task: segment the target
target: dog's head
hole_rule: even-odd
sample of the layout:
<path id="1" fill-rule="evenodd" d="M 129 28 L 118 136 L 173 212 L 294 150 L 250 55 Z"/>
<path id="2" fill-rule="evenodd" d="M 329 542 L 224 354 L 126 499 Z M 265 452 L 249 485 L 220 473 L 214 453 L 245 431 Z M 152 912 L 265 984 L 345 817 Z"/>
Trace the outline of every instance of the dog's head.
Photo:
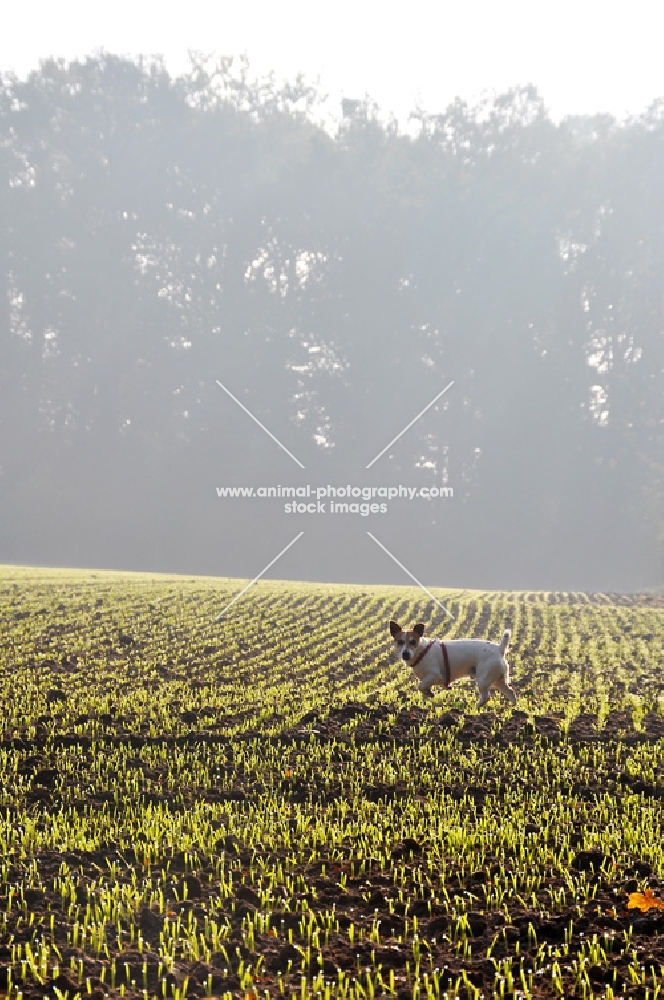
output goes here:
<path id="1" fill-rule="evenodd" d="M 395 643 L 399 657 L 407 662 L 415 657 L 420 642 L 425 630 L 425 625 L 422 623 L 415 624 L 411 631 L 404 631 L 396 621 L 390 620 L 390 631 Z"/>

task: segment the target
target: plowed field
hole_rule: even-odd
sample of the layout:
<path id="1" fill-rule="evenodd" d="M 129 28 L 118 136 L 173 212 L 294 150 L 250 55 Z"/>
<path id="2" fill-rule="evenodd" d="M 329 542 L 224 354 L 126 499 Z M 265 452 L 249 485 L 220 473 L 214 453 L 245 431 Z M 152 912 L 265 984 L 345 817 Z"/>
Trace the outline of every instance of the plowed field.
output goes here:
<path id="1" fill-rule="evenodd" d="M 657 997 L 664 977 L 664 822 L 663 599 L 652 596 L 517 593 L 437 592 L 457 620 L 445 624 L 435 604 L 417 589 L 258 583 L 217 623 L 214 617 L 244 584 L 238 581 L 3 568 L 0 580 L 0 994 L 18 998 L 58 998 L 315 997 Z M 408 667 L 395 661 L 387 625 L 391 616 L 408 625 L 423 619 L 432 635 L 498 639 L 507 625 L 514 630 L 510 656 L 518 710 L 495 698 L 478 714 L 472 685 L 467 681 L 423 704 Z"/>

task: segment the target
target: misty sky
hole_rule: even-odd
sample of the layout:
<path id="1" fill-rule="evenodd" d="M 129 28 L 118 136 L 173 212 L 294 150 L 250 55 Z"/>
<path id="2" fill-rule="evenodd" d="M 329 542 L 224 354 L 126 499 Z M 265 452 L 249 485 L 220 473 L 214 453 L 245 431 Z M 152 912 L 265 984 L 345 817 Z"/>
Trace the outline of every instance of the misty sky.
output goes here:
<path id="1" fill-rule="evenodd" d="M 28 0 L 3 4 L 0 69 L 24 75 L 45 56 L 81 57 L 101 48 L 118 54 L 162 54 L 171 72 L 186 69 L 188 49 L 231 55 L 245 52 L 258 76 L 273 69 L 281 79 L 303 71 L 313 82 L 317 77 L 333 103 L 342 95 L 360 98 L 367 94 L 403 120 L 418 101 L 429 112 L 442 109 L 457 95 L 470 100 L 520 84 L 535 83 L 555 119 L 571 113 L 610 112 L 618 116 L 641 112 L 655 97 L 664 95 L 664 62 L 661 58 L 664 6 L 652 0 L 634 0 L 629 5 L 608 4 L 603 0 L 563 0 L 535 3 L 530 0 L 471 0 L 465 3 L 415 0 L 390 7 L 379 1 L 338 0 L 328 4 L 306 0 L 257 0 L 253 2 L 190 0 L 185 4 L 167 5 L 155 0 L 102 0 L 92 5 L 87 0 Z"/>

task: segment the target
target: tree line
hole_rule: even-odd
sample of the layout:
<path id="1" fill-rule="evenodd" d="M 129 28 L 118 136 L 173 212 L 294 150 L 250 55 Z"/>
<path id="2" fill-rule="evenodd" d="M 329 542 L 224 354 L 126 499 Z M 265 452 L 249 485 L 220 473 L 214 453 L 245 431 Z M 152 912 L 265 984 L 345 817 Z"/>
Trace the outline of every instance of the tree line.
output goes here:
<path id="1" fill-rule="evenodd" d="M 334 128 L 316 121 L 319 93 L 305 81 L 256 81 L 229 60 L 192 60 L 190 73 L 173 78 L 161 63 L 100 54 L 78 62 L 48 61 L 24 80 L 0 75 L 0 560 L 255 575 L 295 532 L 279 506 L 218 500 L 216 485 L 339 482 L 452 486 L 455 497 L 439 505 L 398 503 L 369 523 L 305 518 L 310 545 L 281 570 L 285 576 L 405 582 L 381 554 L 361 548 L 368 528 L 436 585 L 561 589 L 640 589 L 664 583 L 664 293 L 664 100 L 626 123 L 601 115 L 553 121 L 534 87 L 516 89 L 475 107 L 458 100 L 438 115 L 415 111 L 408 135 L 369 101 L 344 101 Z M 218 388 L 217 378 L 307 467 L 304 473 Z M 451 380 L 455 384 L 368 472 L 364 466 Z"/>

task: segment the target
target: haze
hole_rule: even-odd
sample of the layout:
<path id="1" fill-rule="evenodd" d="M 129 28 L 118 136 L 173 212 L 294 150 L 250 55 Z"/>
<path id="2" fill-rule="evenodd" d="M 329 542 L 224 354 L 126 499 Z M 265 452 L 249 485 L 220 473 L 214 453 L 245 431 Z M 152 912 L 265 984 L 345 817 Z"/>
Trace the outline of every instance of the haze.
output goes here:
<path id="1" fill-rule="evenodd" d="M 99 6 L 13 7 L 0 46 L 0 561 L 254 577 L 301 531 L 305 532 L 268 575 L 330 581 L 408 583 L 386 549 L 427 586 L 579 590 L 643 590 L 664 584 L 664 300 L 664 111 L 658 17 L 647 5 L 631 5 L 627 21 L 594 4 L 557 6 L 537 15 L 525 4 L 448 9 L 415 3 L 388 21 L 374 5 L 337 5 L 326 14 L 303 4 L 206 11 L 195 3 L 167 20 L 156 4 Z M 307 487 L 375 488 L 376 510 L 306 511 L 286 510 L 287 498 L 223 497 L 224 488 Z M 378 491 L 400 486 L 439 492 L 435 499 L 386 498 Z"/>
<path id="2" fill-rule="evenodd" d="M 279 78 L 292 78 L 301 71 L 313 81 L 320 77 L 321 88 L 336 105 L 341 95 L 358 98 L 368 95 L 404 121 L 418 101 L 429 111 L 440 111 L 458 96 L 473 102 L 486 93 L 500 93 L 516 85 L 536 83 L 554 120 L 569 114 L 611 113 L 619 117 L 642 112 L 664 89 L 661 39 L 664 32 L 664 9 L 650 0 L 636 0 L 627 7 L 592 0 L 539 4 L 513 0 L 498 4 L 485 0 L 456 4 L 418 0 L 402 5 L 344 0 L 328 5 L 292 0 L 278 4 L 258 0 L 254 4 L 193 2 L 166 6 L 154 0 L 106 2 L 91 5 L 78 0 L 63 0 L 59 3 L 29 2 L 4 6 L 0 54 L 0 67 L 23 75 L 48 56 L 83 57 L 98 49 L 127 55 L 162 54 L 170 71 L 179 74 L 188 67 L 188 50 L 247 56 L 259 76 L 274 70 Z"/>

